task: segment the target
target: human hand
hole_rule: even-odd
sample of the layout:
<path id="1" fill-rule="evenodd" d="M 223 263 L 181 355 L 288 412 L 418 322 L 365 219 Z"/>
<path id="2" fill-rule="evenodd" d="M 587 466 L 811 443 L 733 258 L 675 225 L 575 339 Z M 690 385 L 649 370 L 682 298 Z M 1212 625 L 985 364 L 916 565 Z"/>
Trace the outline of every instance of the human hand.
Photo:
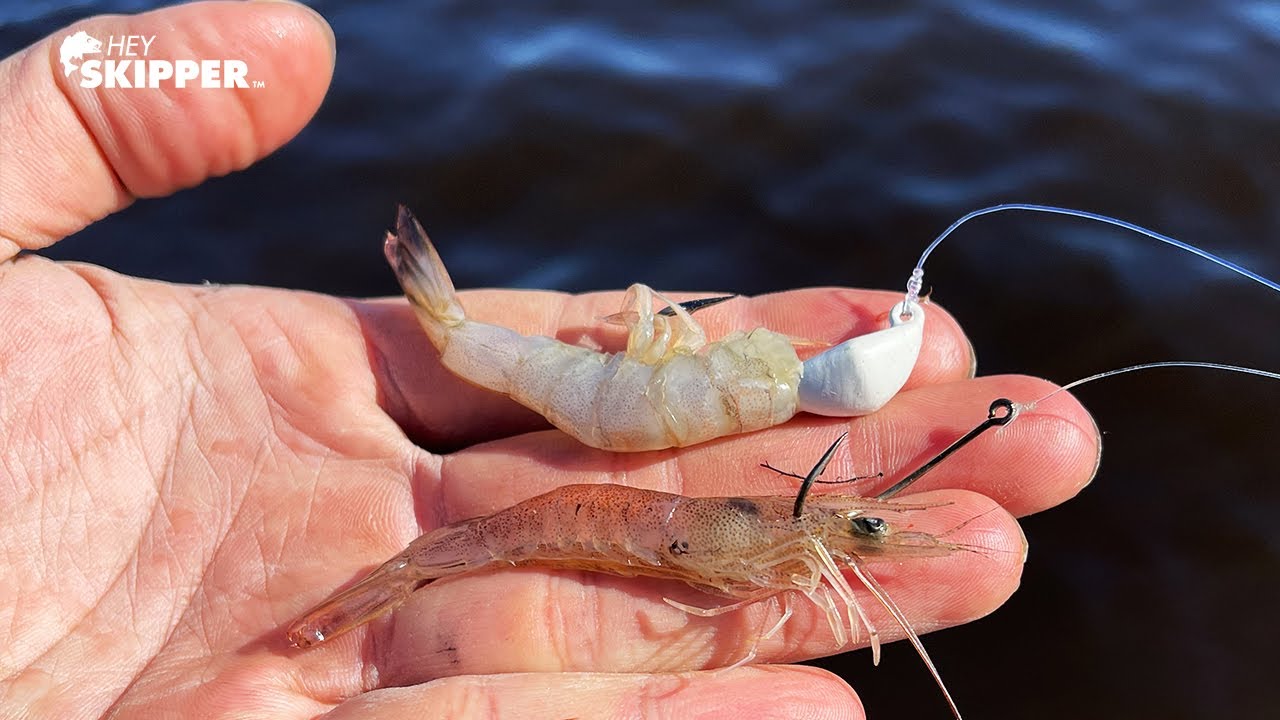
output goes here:
<path id="1" fill-rule="evenodd" d="M 847 426 L 852 439 L 829 473 L 903 472 L 978 422 L 993 397 L 1038 398 L 1047 386 L 1029 378 L 969 379 L 972 353 L 954 321 L 931 310 L 924 353 L 906 391 L 880 413 L 851 422 L 803 416 L 780 428 L 677 451 L 614 456 L 577 445 L 512 403 L 469 386 L 442 370 L 403 301 L 353 301 L 285 290 L 173 286 L 16 252 L 42 248 L 141 197 L 158 197 L 249 164 L 286 142 L 316 111 L 332 70 L 332 35 L 308 10 L 285 3 L 199 3 L 136 16 L 92 19 L 72 26 L 94 35 L 157 34 L 192 57 L 243 57 L 271 90 L 116 91 L 75 87 L 58 69 L 57 35 L 0 63 L 0 478 L 0 697 L 7 713 L 45 717 L 247 714 L 277 717 L 358 714 L 365 717 L 534 716 L 672 715 L 857 716 L 858 700 L 841 680 L 815 669 L 781 665 L 705 671 L 735 661 L 757 633 L 763 607 L 709 619 L 689 617 L 661 601 L 688 591 L 660 582 L 525 568 L 465 577 L 421 591 L 394 615 L 308 652 L 288 648 L 283 630 L 299 613 L 433 526 L 496 510 L 560 484 L 608 480 L 693 495 L 788 493 L 795 484 L 757 467 L 759 461 L 804 468 Z M 931 498 L 954 501 L 937 522 L 972 518 L 962 536 L 993 550 L 872 569 L 921 631 L 965 621 L 994 610 L 1016 586 L 1022 559 L 1016 524 L 973 490 L 1022 515 L 1068 498 L 1092 476 L 1097 434 L 1083 409 L 1063 397 L 965 450 L 919 483 Z M 809 289 L 729 303 L 700 316 L 711 335 L 763 325 L 791 335 L 834 341 L 865 330 L 899 298 L 893 293 Z M 595 322 L 618 308 L 621 293 L 464 292 L 470 316 L 531 332 L 616 346 L 622 337 Z M 784 633 L 759 647 L 759 662 L 783 662 L 837 651 L 821 611 L 802 601 Z M 374 228 L 364 242 L 380 253 L 380 233 Z M 878 614 L 886 638 L 900 635 Z"/>

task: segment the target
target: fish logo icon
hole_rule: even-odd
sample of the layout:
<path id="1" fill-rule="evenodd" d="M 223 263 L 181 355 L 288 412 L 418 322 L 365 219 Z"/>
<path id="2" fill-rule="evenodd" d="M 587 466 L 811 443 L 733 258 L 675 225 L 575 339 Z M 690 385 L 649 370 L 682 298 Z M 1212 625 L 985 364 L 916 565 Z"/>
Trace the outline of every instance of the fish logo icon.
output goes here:
<path id="1" fill-rule="evenodd" d="M 92 37 L 82 30 L 66 37 L 61 44 L 59 53 L 65 76 L 69 76 L 73 70 L 78 69 L 78 65 L 71 63 L 72 60 L 81 61 L 86 54 L 96 54 L 101 52 L 102 42 Z"/>

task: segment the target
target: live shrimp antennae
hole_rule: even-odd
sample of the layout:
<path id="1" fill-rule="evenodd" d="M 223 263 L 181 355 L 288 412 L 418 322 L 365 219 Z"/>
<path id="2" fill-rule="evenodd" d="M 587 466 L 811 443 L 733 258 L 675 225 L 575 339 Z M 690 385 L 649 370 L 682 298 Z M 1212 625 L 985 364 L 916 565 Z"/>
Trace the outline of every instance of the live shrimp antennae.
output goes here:
<path id="1" fill-rule="evenodd" d="M 1248 269 L 1188 243 L 1126 221 L 1097 213 L 1045 205 L 1024 203 L 1007 203 L 971 211 L 954 222 L 926 248 L 908 280 L 906 298 L 907 304 L 916 302 L 923 287 L 924 265 L 929 256 L 942 241 L 964 223 L 979 216 L 1005 211 L 1026 211 L 1071 216 L 1108 224 L 1138 233 L 1181 249 L 1203 258 L 1261 284 L 1280 293 L 1280 284 Z"/>
<path id="2" fill-rule="evenodd" d="M 836 439 L 806 476 L 798 492 L 793 511 L 793 518 L 801 518 L 803 505 L 809 491 L 817 477 L 823 473 L 827 465 L 833 456 L 838 446 L 847 436 L 847 431 Z"/>

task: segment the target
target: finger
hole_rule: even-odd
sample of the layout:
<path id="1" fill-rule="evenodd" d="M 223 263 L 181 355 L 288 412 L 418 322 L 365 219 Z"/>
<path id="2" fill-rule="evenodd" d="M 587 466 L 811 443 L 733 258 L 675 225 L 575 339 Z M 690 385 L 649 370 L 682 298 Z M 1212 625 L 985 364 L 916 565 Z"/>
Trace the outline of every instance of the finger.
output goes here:
<path id="1" fill-rule="evenodd" d="M 373 622 L 359 637 L 335 639 L 350 652 L 359 646 L 383 682 L 398 685 L 460 674 L 559 671 L 670 672 L 729 666 L 755 653 L 755 662 L 793 661 L 836 653 L 869 644 L 868 630 L 859 623 L 851 643 L 841 646 L 835 639 L 827 611 L 797 593 L 792 599 L 793 615 L 774 638 L 762 637 L 782 617 L 779 599 L 762 601 L 747 608 L 712 617 L 694 617 L 664 602 L 667 597 L 697 607 L 712 608 L 729 602 L 674 581 L 530 568 L 471 575 L 425 587 L 388 619 Z M 987 498 L 957 490 L 922 494 L 918 500 L 942 505 L 895 516 L 895 522 L 910 523 L 912 531 L 930 533 L 964 548 L 941 557 L 868 559 L 865 566 L 920 633 L 971 621 L 994 610 L 1017 588 L 1026 547 L 1015 520 Z M 885 643 L 905 635 L 889 613 L 846 571 L 858 602 Z M 778 569 L 773 580 L 785 584 L 797 565 Z M 600 538 L 601 543 L 626 539 L 625 519 L 620 519 L 617 536 Z M 847 624 L 848 610 L 840 603 L 838 622 Z M 805 552 L 795 543 L 795 560 L 798 564 Z M 743 571 L 770 574 L 764 567 Z"/>
<path id="2" fill-rule="evenodd" d="M 479 446 L 446 457 L 439 476 L 420 476 L 418 493 L 438 495 L 442 522 L 488 514 L 561 485 L 607 481 L 694 496 L 793 494 L 799 482 L 760 467 L 763 462 L 804 475 L 836 437 L 848 429 L 849 437 L 827 467 L 825 479 L 861 477 L 883 472 L 886 476 L 845 486 L 820 486 L 814 491 L 873 495 L 911 472 L 985 419 L 991 402 L 1004 396 L 1023 403 L 1042 397 L 1056 387 L 1044 381 L 1020 376 L 1000 376 L 918 387 L 904 392 L 875 414 L 850 420 L 803 417 L 766 431 L 730 437 L 677 452 L 618 454 L 585 448 L 557 431 L 529 434 Z M 934 468 L 901 496 L 934 488 L 965 488 L 993 498 L 1014 515 L 1023 515 L 1046 509 L 1071 498 L 1092 479 L 1099 460 L 1100 438 L 1088 412 L 1065 392 L 1018 417 L 1005 427 L 990 430 Z"/>
<path id="3" fill-rule="evenodd" d="M 460 720 L 512 718 L 529 719 L 664 717 L 737 720 L 745 714 L 753 718 L 811 718 L 852 719 L 865 717 L 860 702 L 849 686 L 835 676 L 815 668 L 787 666 L 745 667 L 727 671 L 658 675 L 532 673 L 512 675 L 454 677 L 423 685 L 375 690 L 338 705 L 327 717 L 331 720 L 350 718 L 456 718 Z"/>
<path id="4" fill-rule="evenodd" d="M 0 261 L 21 250 L 44 247 L 129 204 L 136 197 L 160 196 L 245 167 L 276 149 L 294 135 L 316 111 L 330 81 L 334 57 L 333 33 L 316 13 L 298 4 L 271 2 L 201 2 L 130 16 L 101 16 L 79 22 L 0 62 L 0 155 L 6 162 L 0 177 Z M 105 44 L 101 51 L 84 59 L 111 59 L 107 39 L 129 36 L 155 37 L 145 60 L 243 60 L 253 85 L 246 88 L 177 87 L 168 81 L 157 88 L 82 87 L 80 70 L 64 71 L 59 50 L 67 36 L 82 31 Z"/>
<path id="5" fill-rule="evenodd" d="M 353 302 L 374 357 L 381 403 L 416 443 L 433 450 L 450 449 L 548 426 L 545 420 L 509 399 L 474 386 L 445 369 L 405 302 Z M 733 331 L 765 327 L 789 336 L 833 344 L 887 326 L 887 313 L 902 297 L 898 292 L 835 289 L 807 289 L 733 300 L 698 312 L 697 317 L 713 341 Z M 526 335 L 549 335 L 567 343 L 615 352 L 625 349 L 626 332 L 601 322 L 601 318 L 619 310 L 622 293 L 594 293 L 574 296 L 548 292 L 478 291 L 464 294 L 463 301 L 471 320 L 502 325 Z M 970 377 L 973 369 L 973 351 L 955 320 L 935 305 L 929 311 L 923 348 L 907 388 Z M 677 301 L 696 296 L 688 294 L 674 294 Z"/>

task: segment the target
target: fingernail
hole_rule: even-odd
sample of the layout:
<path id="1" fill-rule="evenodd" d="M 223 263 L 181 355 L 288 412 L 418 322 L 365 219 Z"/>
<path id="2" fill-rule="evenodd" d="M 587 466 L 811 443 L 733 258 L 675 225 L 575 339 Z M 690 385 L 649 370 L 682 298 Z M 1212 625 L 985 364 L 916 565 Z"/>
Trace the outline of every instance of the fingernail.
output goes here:
<path id="1" fill-rule="evenodd" d="M 965 338 L 969 350 L 970 364 L 968 372 L 968 378 L 972 379 L 976 377 L 978 362 L 976 354 L 976 349 L 972 342 L 966 335 Z"/>
<path id="2" fill-rule="evenodd" d="M 1029 556 L 1029 542 L 1020 522 L 1015 522 L 1015 526 L 1018 529 L 1021 542 L 1022 552 L 1022 562 L 1025 566 Z"/>
<path id="3" fill-rule="evenodd" d="M 1094 466 L 1089 477 L 1081 488 L 1088 486 L 1094 479 L 1099 472 L 1102 460 L 1102 455 L 1103 437 L 1099 425 L 1090 412 L 1089 417 L 1092 423 L 1094 430 L 1094 434 L 1097 439 L 1097 451 Z"/>

